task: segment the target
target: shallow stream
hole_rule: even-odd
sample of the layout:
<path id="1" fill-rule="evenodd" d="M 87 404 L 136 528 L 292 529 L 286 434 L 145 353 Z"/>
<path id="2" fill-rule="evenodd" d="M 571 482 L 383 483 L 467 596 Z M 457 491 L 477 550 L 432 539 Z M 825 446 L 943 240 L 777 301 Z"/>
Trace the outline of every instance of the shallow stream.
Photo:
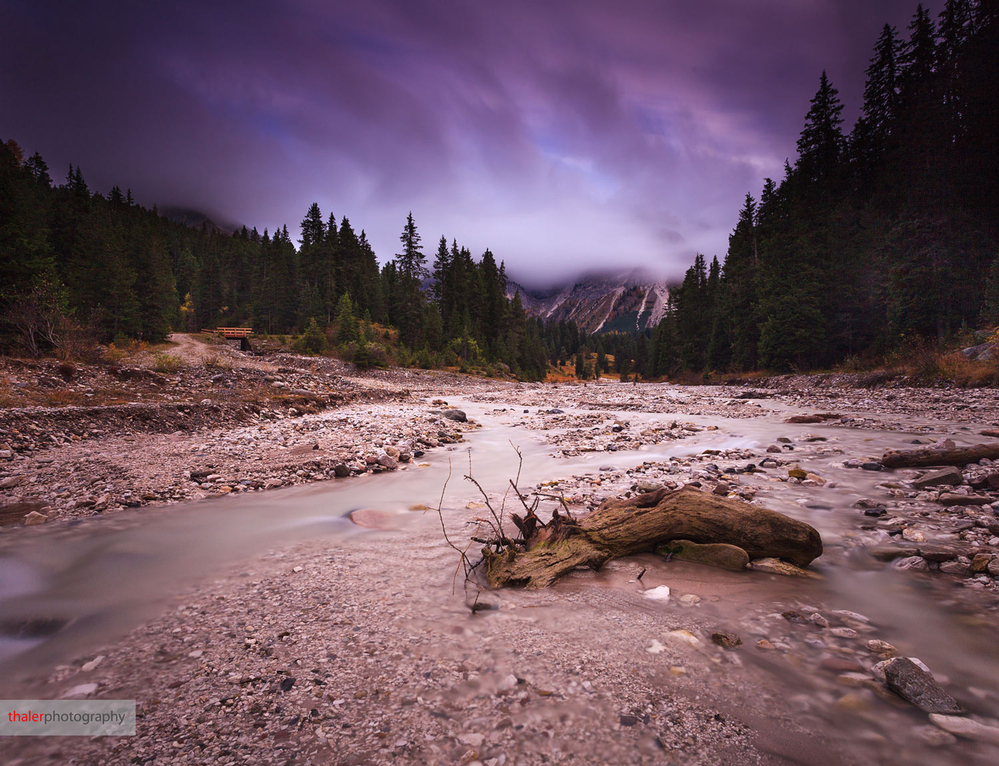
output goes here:
<path id="1" fill-rule="evenodd" d="M 556 587 L 566 601 L 536 605 L 561 628 L 585 635 L 586 621 L 574 616 L 574 602 L 619 611 L 625 624 L 630 610 L 660 609 L 696 626 L 715 625 L 739 634 L 745 643 L 738 653 L 711 652 L 717 674 L 738 675 L 747 696 L 764 687 L 836 742 L 845 757 L 861 762 L 993 762 L 999 751 L 967 742 L 931 749 L 912 733 L 929 722 L 912 707 L 892 705 L 819 669 L 821 660 L 858 656 L 851 643 L 824 638 L 787 624 L 778 614 L 786 609 L 847 610 L 864 615 L 870 622 L 847 621 L 866 638 L 888 640 L 904 655 L 918 657 L 971 713 L 999 718 L 999 650 L 994 627 L 959 610 L 940 587 L 927 587 L 929 575 L 900 571 L 847 553 L 864 517 L 851 505 L 859 499 L 885 496 L 877 486 L 887 475 L 842 467 L 842 461 L 905 446 L 917 433 L 877 431 L 826 425 L 788 425 L 775 416 L 741 420 L 683 415 L 683 421 L 717 428 L 637 451 L 587 453 L 577 458 L 555 458 L 540 434 L 518 424 L 523 408 L 456 402 L 484 426 L 467 434 L 467 444 L 429 453 L 429 467 L 414 466 L 392 473 L 127 513 L 59 528 L 27 529 L 0 542 L 0 622 L 8 636 L 0 638 L 0 674 L 8 688 L 114 640 L 163 609 L 172 594 L 267 550 L 300 540 L 324 540 L 362 551 L 371 539 L 403 534 L 429 548 L 441 537 L 436 511 L 421 513 L 408 510 L 418 502 L 435 508 L 450 470 L 444 501 L 445 518 L 453 538 L 469 537 L 467 503 L 482 500 L 475 487 L 462 479 L 469 469 L 497 503 L 518 468 L 514 444 L 522 453 L 521 488 L 554 479 L 603 473 L 716 449 L 764 449 L 781 435 L 795 440 L 805 432 L 826 438 L 820 445 L 842 449 L 842 454 L 802 455 L 802 466 L 826 478 L 832 486 L 812 487 L 775 483 L 760 487 L 762 504 L 810 523 L 820 531 L 828 553 L 812 565 L 822 580 L 801 580 L 757 573 L 733 573 L 647 556 L 612 563 L 600 573 L 577 572 Z M 464 610 L 438 573 L 427 577 L 425 558 L 417 563 L 402 555 L 383 564 L 406 574 L 416 589 L 434 588 L 440 613 L 427 619 L 458 619 Z M 828 754 L 801 754 L 758 719 L 761 747 L 793 762 L 839 762 Z M 348 513 L 364 507 L 397 515 L 394 532 L 362 529 L 349 522 Z M 679 416 L 607 412 L 633 423 L 657 424 Z M 668 584 L 675 598 L 651 607 L 642 590 Z M 493 600 L 526 606 L 534 596 L 522 591 L 488 595 Z M 935 436 L 947 434 L 959 441 L 968 434 L 945 423 L 933 423 Z M 754 645 L 762 638 L 785 643 L 787 650 L 763 652 Z M 701 598 L 696 607 L 681 606 L 678 597 L 688 592 Z M 439 556 L 437 568 L 453 567 L 451 557 Z M 729 698 L 733 715 L 740 715 L 741 700 Z M 642 567 L 648 571 L 639 583 L 634 576 Z"/>

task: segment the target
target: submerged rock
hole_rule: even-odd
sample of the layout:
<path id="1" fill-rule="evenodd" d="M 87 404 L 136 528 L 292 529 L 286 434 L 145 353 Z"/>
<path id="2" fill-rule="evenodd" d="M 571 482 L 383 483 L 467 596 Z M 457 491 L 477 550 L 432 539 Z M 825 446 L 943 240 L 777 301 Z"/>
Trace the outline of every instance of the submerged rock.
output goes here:
<path id="1" fill-rule="evenodd" d="M 644 591 L 643 596 L 652 600 L 667 602 L 670 600 L 670 587 L 663 585 Z"/>
<path id="2" fill-rule="evenodd" d="M 820 575 L 814 572 L 811 572 L 777 558 L 769 557 L 764 558 L 755 559 L 750 562 L 750 568 L 756 571 L 787 576 L 802 577 L 814 579 L 821 579 Z"/>
<path id="3" fill-rule="evenodd" d="M 740 571 L 746 568 L 749 562 L 749 557 L 745 550 L 737 546 L 721 543 L 698 544 L 687 540 L 675 540 L 660 546 L 657 550 L 657 554 L 680 560 L 713 566 L 734 571 Z"/>
<path id="4" fill-rule="evenodd" d="M 959 485 L 964 483 L 963 473 L 957 467 L 948 467 L 941 470 L 933 471 L 924 474 L 913 481 L 913 488 L 921 490 L 932 486 L 945 485 Z"/>
<path id="5" fill-rule="evenodd" d="M 740 637 L 734 633 L 720 632 L 716 632 L 711 635 L 712 642 L 717 645 L 727 649 L 734 649 L 743 643 Z"/>
<path id="6" fill-rule="evenodd" d="M 945 493 L 940 496 L 938 502 L 942 505 L 946 506 L 971 505 L 986 505 L 992 502 L 991 498 L 987 496 L 973 495 L 963 495 L 952 493 Z"/>
<path id="7" fill-rule="evenodd" d="M 994 745 L 999 745 L 999 726 L 986 725 L 964 717 L 951 715 L 944 715 L 936 713 L 929 716 L 931 722 L 948 732 L 955 735 Z"/>
<path id="8" fill-rule="evenodd" d="M 894 562 L 894 566 L 899 569 L 921 571 L 928 571 L 928 563 L 920 556 L 917 555 L 899 559 Z"/>
<path id="9" fill-rule="evenodd" d="M 928 713 L 960 713 L 963 709 L 933 678 L 910 659 L 905 657 L 898 657 L 888 661 L 883 667 L 886 685 L 906 700 Z"/>

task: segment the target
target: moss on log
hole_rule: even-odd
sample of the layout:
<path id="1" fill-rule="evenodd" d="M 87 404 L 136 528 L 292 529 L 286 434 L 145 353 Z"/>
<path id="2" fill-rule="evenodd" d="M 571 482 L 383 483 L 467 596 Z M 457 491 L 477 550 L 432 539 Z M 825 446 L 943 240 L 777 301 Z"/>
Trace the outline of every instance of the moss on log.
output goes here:
<path id="1" fill-rule="evenodd" d="M 661 490 L 627 499 L 610 499 L 578 522 L 557 514 L 544 526 L 532 515 L 515 521 L 522 532 L 523 546 L 495 551 L 488 547 L 482 550 L 487 567 L 486 579 L 491 587 L 522 585 L 531 588 L 547 587 L 579 565 L 597 569 L 610 559 L 653 550 L 672 540 L 686 540 L 696 543 L 722 543 L 742 548 L 752 559 L 776 557 L 804 568 L 822 553 L 822 543 L 818 532 L 809 525 L 779 513 L 738 500 L 720 497 L 691 488 L 675 490 Z"/>

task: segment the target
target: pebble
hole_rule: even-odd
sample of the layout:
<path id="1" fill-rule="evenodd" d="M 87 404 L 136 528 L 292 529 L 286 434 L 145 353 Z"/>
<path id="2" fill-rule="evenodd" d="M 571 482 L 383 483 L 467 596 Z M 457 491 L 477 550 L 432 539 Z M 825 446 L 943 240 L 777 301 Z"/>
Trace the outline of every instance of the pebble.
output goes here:
<path id="1" fill-rule="evenodd" d="M 828 620 L 817 612 L 814 613 L 808 618 L 810 622 L 821 628 L 828 628 L 830 624 Z"/>
<path id="2" fill-rule="evenodd" d="M 993 721 L 988 724 L 984 724 L 974 720 L 960 716 L 948 715 L 934 713 L 929 716 L 931 722 L 945 731 L 958 736 L 993 745 L 999 746 L 999 721 Z"/>
<path id="3" fill-rule="evenodd" d="M 741 639 L 737 634 L 725 632 L 716 632 L 711 635 L 712 642 L 726 649 L 734 649 L 743 643 Z"/>
<path id="4" fill-rule="evenodd" d="M 665 646 L 657 640 L 653 640 L 651 646 L 646 649 L 646 652 L 653 654 L 660 654 L 665 650 Z"/>
<path id="5" fill-rule="evenodd" d="M 775 650 L 776 648 L 774 644 L 770 641 L 766 639 L 761 639 L 756 643 L 757 648 L 763 650 Z"/>
<path id="6" fill-rule="evenodd" d="M 700 647 L 702 644 L 701 640 L 689 631 L 684 629 L 677 629 L 665 633 L 668 639 L 694 647 Z"/>
<path id="7" fill-rule="evenodd" d="M 867 640 L 867 648 L 870 652 L 881 655 L 885 655 L 885 654 L 893 656 L 897 655 L 897 649 L 891 644 L 882 640 L 876 639 Z"/>
<path id="8" fill-rule="evenodd" d="M 32 511 L 24 516 L 22 522 L 24 526 L 32 526 L 44 524 L 49 521 L 49 516 L 36 511 Z"/>
<path id="9" fill-rule="evenodd" d="M 865 624 L 870 623 L 870 619 L 864 615 L 853 611 L 847 610 L 837 609 L 829 612 L 833 615 L 842 619 L 849 620 Z"/>
<path id="10" fill-rule="evenodd" d="M 781 613 L 781 616 L 786 620 L 794 624 L 805 625 L 809 623 L 809 619 L 797 611 L 789 610 Z"/>
<path id="11" fill-rule="evenodd" d="M 959 575 L 966 575 L 969 571 L 969 564 L 958 560 L 952 560 L 940 564 L 940 571 L 946 574 Z"/>
<path id="12" fill-rule="evenodd" d="M 920 556 L 911 556 L 898 559 L 893 564 L 896 568 L 904 570 L 923 571 L 928 571 L 928 563 Z"/>
<path id="13" fill-rule="evenodd" d="M 801 568 L 777 558 L 767 557 L 768 558 L 755 559 L 750 562 L 749 567 L 755 571 L 786 576 L 799 577 L 814 579 L 818 579 L 820 575 Z"/>
<path id="14" fill-rule="evenodd" d="M 936 728 L 932 726 L 917 726 L 912 731 L 912 735 L 916 740 L 929 747 L 950 747 L 957 743 L 957 738 L 950 733 L 940 728 Z"/>
<path id="15" fill-rule="evenodd" d="M 99 687 L 99 683 L 88 683 L 75 686 L 70 689 L 61 696 L 61 699 L 66 699 L 86 697 L 97 691 Z"/>

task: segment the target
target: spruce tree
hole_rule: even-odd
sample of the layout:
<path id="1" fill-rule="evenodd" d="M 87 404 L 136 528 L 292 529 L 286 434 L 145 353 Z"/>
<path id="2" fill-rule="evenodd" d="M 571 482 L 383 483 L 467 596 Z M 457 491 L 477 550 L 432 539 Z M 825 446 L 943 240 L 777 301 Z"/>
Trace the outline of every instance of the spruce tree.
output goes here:
<path id="1" fill-rule="evenodd" d="M 844 138 L 841 130 L 843 105 L 838 98 L 838 92 L 830 83 L 825 70 L 822 71 L 818 90 L 811 102 L 811 107 L 806 117 L 806 123 L 797 143 L 797 147 L 799 156 L 795 168 L 803 182 L 821 184 L 834 177 L 844 146 Z"/>

